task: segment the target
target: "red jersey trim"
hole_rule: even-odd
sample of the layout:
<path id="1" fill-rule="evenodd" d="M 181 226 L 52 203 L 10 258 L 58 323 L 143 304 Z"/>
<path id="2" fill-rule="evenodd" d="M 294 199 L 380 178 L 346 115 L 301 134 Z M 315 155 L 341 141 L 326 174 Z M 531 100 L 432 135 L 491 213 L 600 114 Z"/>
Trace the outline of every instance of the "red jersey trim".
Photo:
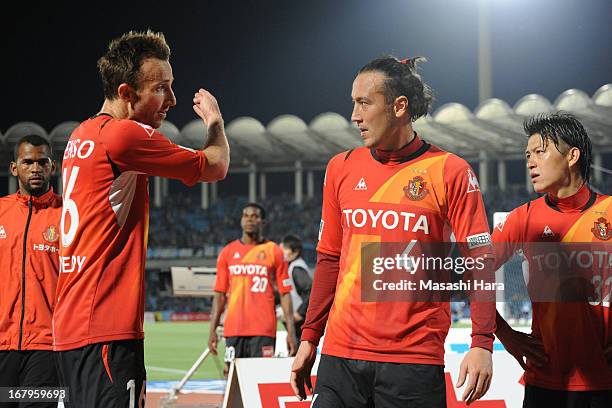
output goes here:
<path id="1" fill-rule="evenodd" d="M 563 391 L 591 391 L 608 390 L 612 390 L 612 382 L 604 382 L 597 384 L 568 384 L 564 383 L 552 382 L 543 381 L 542 379 L 530 374 L 529 372 L 525 372 L 524 377 L 524 382 L 530 385 L 543 388 L 556 390 Z"/>
<path id="2" fill-rule="evenodd" d="M 322 252 L 328 255 L 336 256 L 340 256 L 341 254 L 341 252 L 340 251 L 336 251 L 326 248 L 322 246 L 318 246 L 316 250 L 318 251 L 316 252 Z"/>
<path id="3" fill-rule="evenodd" d="M 379 362 L 403 363 L 414 364 L 419 364 L 444 365 L 444 359 L 412 356 L 397 354 L 384 354 L 363 352 L 351 350 L 351 354 L 330 346 L 326 347 L 324 342 L 322 354 L 343 358 Z"/>
<path id="4" fill-rule="evenodd" d="M 140 340 L 144 339 L 144 331 L 139 333 L 129 333 L 110 335 L 91 337 L 77 342 L 60 344 L 55 344 L 53 348 L 54 351 L 65 351 L 79 348 L 84 347 L 88 345 L 113 341 L 124 340 Z"/>
<path id="5" fill-rule="evenodd" d="M 112 384 L 113 382 L 113 378 L 111 374 L 109 365 L 108 360 L 108 352 L 109 344 L 104 344 L 102 347 L 102 358 L 105 369 L 108 376 L 111 382 Z"/>

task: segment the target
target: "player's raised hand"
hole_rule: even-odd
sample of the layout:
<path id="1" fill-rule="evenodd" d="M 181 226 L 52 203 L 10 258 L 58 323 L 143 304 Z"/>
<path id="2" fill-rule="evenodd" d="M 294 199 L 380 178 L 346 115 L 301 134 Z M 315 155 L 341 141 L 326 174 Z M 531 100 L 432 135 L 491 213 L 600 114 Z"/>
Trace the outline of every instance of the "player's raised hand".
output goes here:
<path id="1" fill-rule="evenodd" d="M 199 89 L 199 91 L 195 93 L 193 100 L 193 108 L 196 113 L 205 123 L 209 127 L 214 124 L 222 122 L 222 117 L 217 100 L 211 93 L 203 89 Z"/>
<path id="2" fill-rule="evenodd" d="M 492 353 L 485 349 L 478 347 L 473 347 L 466 355 L 461 363 L 459 377 L 456 385 L 457 389 L 464 385 L 467 376 L 469 376 L 469 380 L 463 394 L 462 399 L 468 405 L 484 396 L 489 389 L 492 377 Z"/>
<path id="3" fill-rule="evenodd" d="M 217 355 L 217 348 L 218 338 L 216 332 L 216 330 L 211 330 L 209 336 L 208 343 L 208 347 L 210 351 L 213 355 Z"/>
<path id="4" fill-rule="evenodd" d="M 298 399 L 302 400 L 306 399 L 306 391 L 305 386 L 312 395 L 313 389 L 311 379 L 311 371 L 316 358 L 316 346 L 308 341 L 301 341 L 300 345 L 295 358 L 291 369 L 292 371 L 290 379 L 290 383 L 294 393 Z"/>
<path id="5" fill-rule="evenodd" d="M 507 351 L 514 357 L 524 370 L 527 370 L 527 365 L 525 359 L 537 367 L 542 367 L 548 363 L 548 357 L 545 352 L 543 344 L 541 340 L 529 334 L 509 328 L 503 331 L 498 331 L 497 335 Z"/>

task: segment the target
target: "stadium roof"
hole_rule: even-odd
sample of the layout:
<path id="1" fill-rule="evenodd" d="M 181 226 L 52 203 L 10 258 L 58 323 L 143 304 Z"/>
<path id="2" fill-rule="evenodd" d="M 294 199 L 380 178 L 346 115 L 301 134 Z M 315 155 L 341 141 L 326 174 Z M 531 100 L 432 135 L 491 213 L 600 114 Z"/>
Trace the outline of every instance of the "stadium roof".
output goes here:
<path id="1" fill-rule="evenodd" d="M 561 110 L 574 113 L 585 126 L 593 142 L 595 153 L 612 153 L 612 84 L 606 84 L 598 89 L 591 97 L 581 90 L 569 89 L 559 95 L 553 103 L 539 94 L 531 94 L 523 97 L 512 107 L 500 99 L 489 99 L 480 104 L 473 112 L 463 105 L 456 103 L 449 103 L 439 107 L 432 115 L 416 120 L 414 127 L 424 139 L 470 160 L 476 160 L 484 154 L 491 159 L 519 159 L 524 156 L 525 136 L 522 129 L 522 122 L 528 116 L 540 113 Z M 266 126 L 253 117 L 240 117 L 225 125 L 230 142 L 233 168 L 244 167 L 254 163 L 258 165 L 285 165 L 300 160 L 306 165 L 325 163 L 333 154 L 362 145 L 357 128 L 338 113 L 326 112 L 317 116 L 308 124 L 298 117 L 291 115 L 279 115 Z M 0 134 L 0 149 L 9 151 L 20 137 L 33 133 L 49 138 L 55 149 L 62 151 L 69 136 L 78 123 L 73 121 L 67 121 L 59 124 L 49 132 L 34 122 L 19 122 Z M 159 130 L 176 143 L 195 148 L 202 148 L 206 130 L 200 119 L 187 123 L 181 130 L 167 120 Z"/>

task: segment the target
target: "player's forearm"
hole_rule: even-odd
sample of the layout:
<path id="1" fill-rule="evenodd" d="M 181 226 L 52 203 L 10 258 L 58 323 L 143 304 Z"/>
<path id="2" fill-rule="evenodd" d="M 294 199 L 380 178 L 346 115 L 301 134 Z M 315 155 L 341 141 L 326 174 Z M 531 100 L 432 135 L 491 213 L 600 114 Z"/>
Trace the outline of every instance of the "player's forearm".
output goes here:
<path id="1" fill-rule="evenodd" d="M 497 312 L 496 313 L 496 329 L 495 333 L 498 338 L 503 342 L 505 335 L 514 329 L 512 329 L 504 318 Z"/>
<path id="2" fill-rule="evenodd" d="M 225 308 L 226 299 L 226 295 L 222 293 L 216 292 L 214 296 L 212 309 L 211 314 L 211 330 L 215 330 L 219 325 L 221 316 Z"/>
<path id="3" fill-rule="evenodd" d="M 226 177 L 229 166 L 230 156 L 230 150 L 224 129 L 223 121 L 220 120 L 210 124 L 208 128 L 208 138 L 203 152 L 205 153 L 207 162 L 206 170 L 201 179 L 201 181 L 211 182 L 223 179 Z"/>
<path id="4" fill-rule="evenodd" d="M 290 293 L 286 293 L 281 295 L 280 300 L 281 307 L 283 311 L 284 316 L 287 328 L 288 335 L 294 335 L 294 331 L 293 306 Z"/>
<path id="5" fill-rule="evenodd" d="M 493 348 L 494 335 L 495 331 L 495 316 L 496 304 L 493 302 L 477 302 L 472 304 L 471 303 L 472 328 L 472 342 L 471 347 L 480 347 L 492 352 Z"/>
<path id="6" fill-rule="evenodd" d="M 319 252 L 318 255 L 310 298 L 310 301 L 304 325 L 302 327 L 302 335 L 301 340 L 305 340 L 317 345 L 322 336 L 335 295 L 336 287 L 339 271 L 339 256 L 331 255 Z"/>
<path id="7" fill-rule="evenodd" d="M 475 284 L 469 294 L 472 325 L 472 342 L 471 347 L 479 347 L 488 350 L 492 352 L 493 347 L 494 335 L 496 328 L 496 291 L 485 289 L 474 289 Z M 493 269 L 494 259 L 491 254 L 486 252 L 477 255 L 473 253 L 469 255 L 483 259 L 484 268 L 480 268 L 475 267 L 465 273 L 464 278 L 474 281 L 482 281 L 488 283 L 495 283 L 495 273 Z"/>

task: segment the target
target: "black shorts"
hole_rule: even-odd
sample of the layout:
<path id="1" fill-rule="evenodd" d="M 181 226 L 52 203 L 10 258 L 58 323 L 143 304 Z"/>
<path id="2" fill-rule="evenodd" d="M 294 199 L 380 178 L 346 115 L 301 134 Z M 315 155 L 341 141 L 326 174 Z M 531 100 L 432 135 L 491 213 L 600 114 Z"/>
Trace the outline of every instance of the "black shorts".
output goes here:
<path id="1" fill-rule="evenodd" d="M 66 408 L 115 408 L 144 407 L 146 387 L 146 375 L 144 361 L 144 340 L 122 340 L 105 343 L 98 343 L 73 350 L 57 352 L 58 369 L 62 386 L 68 387 L 69 402 L 65 404 Z"/>
<path id="2" fill-rule="evenodd" d="M 446 392 L 444 367 L 437 365 L 393 363 L 346 359 L 328 355 L 322 355 L 319 364 L 313 399 L 312 408 L 377 408 L 398 407 L 421 408 L 446 408 Z"/>
<path id="3" fill-rule="evenodd" d="M 612 390 L 596 391 L 567 391 L 553 390 L 537 387 L 532 385 L 526 384 L 523 408 L 555 407 L 556 408 L 608 408 L 612 407 Z"/>
<path id="4" fill-rule="evenodd" d="M 32 350 L 14 351 L 0 351 L 0 387 L 59 387 L 59 381 L 55 364 L 54 355 L 53 351 L 39 350 Z M 0 408 L 20 408 L 31 407 L 46 408 L 57 407 L 57 402 L 42 402 L 4 403 L 0 402 Z"/>
<path id="5" fill-rule="evenodd" d="M 225 363 L 230 363 L 236 358 L 261 357 L 273 357 L 275 345 L 275 338 L 264 336 L 235 336 L 233 337 L 226 337 L 225 341 L 226 345 L 225 358 Z"/>

